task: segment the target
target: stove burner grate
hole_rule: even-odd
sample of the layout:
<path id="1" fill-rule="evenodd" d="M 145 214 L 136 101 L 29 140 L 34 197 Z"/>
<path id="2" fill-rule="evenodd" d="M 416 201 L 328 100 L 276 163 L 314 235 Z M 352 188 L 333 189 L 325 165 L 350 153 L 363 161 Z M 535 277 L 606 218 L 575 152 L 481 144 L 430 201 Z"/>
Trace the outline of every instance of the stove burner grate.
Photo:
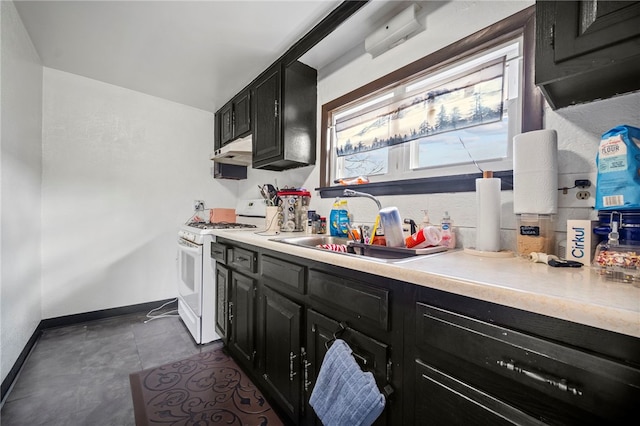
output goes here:
<path id="1" fill-rule="evenodd" d="M 252 228 L 256 228 L 256 225 L 239 223 L 223 222 L 192 222 L 187 224 L 188 226 L 200 229 L 233 229 Z"/>

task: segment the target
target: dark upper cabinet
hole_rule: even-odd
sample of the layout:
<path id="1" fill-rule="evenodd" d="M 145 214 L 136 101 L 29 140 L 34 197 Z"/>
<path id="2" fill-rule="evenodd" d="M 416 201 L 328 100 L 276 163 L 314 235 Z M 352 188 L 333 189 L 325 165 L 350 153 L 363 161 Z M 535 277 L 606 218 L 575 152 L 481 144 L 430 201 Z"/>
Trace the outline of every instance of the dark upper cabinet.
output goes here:
<path id="1" fill-rule="evenodd" d="M 279 62 L 270 68 L 257 79 L 254 86 L 253 155 L 253 167 L 270 170 L 282 170 L 315 164 L 316 150 L 316 128 L 317 74 L 316 70 L 300 62 L 295 61 L 289 65 Z"/>
<path id="2" fill-rule="evenodd" d="M 234 126 L 233 137 L 236 138 L 245 136 L 251 132 L 251 89 L 246 89 L 233 99 L 234 116 Z"/>
<path id="3" fill-rule="evenodd" d="M 215 113 L 215 149 L 220 148 L 236 138 L 243 137 L 251 133 L 251 88 L 246 88 Z"/>
<path id="4" fill-rule="evenodd" d="M 589 1 L 537 1 L 536 6 L 536 49 L 535 82 L 540 88 L 553 109 L 610 97 L 640 89 L 640 6 L 640 2 L 591 0 Z"/>
<path id="5" fill-rule="evenodd" d="M 221 122 L 220 125 L 220 130 L 221 144 L 224 145 L 230 141 L 233 137 L 233 105 L 231 101 L 222 108 L 219 113 Z"/>

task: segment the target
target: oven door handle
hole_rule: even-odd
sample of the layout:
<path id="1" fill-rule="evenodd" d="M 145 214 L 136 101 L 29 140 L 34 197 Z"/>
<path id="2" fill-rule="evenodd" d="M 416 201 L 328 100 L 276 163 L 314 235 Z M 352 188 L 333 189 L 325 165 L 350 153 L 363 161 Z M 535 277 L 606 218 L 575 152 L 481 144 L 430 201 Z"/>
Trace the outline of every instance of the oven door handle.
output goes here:
<path id="1" fill-rule="evenodd" d="M 184 251 L 190 252 L 196 254 L 200 253 L 201 247 L 201 246 L 190 243 L 182 240 L 178 240 L 178 244 L 180 249 Z"/>

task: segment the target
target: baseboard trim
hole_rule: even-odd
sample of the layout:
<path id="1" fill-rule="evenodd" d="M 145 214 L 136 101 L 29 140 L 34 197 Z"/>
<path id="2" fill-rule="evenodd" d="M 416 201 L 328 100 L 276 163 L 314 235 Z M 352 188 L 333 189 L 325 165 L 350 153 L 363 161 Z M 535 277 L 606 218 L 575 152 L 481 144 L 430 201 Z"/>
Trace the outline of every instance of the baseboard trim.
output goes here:
<path id="1" fill-rule="evenodd" d="M 68 315 L 60 317 L 45 319 L 40 322 L 41 330 L 72 325 L 85 322 L 118 316 L 141 312 L 147 312 L 163 304 L 174 300 L 174 298 L 128 306 L 76 314 Z"/>
<path id="2" fill-rule="evenodd" d="M 1 394 L 0 401 L 4 402 L 7 395 L 13 383 L 17 377 L 27 358 L 43 331 L 47 329 L 77 324 L 85 322 L 141 312 L 147 312 L 163 304 L 174 300 L 174 298 L 115 308 L 101 310 L 41 320 L 6 377 L 2 382 L 0 390 Z"/>
<path id="3" fill-rule="evenodd" d="M 18 358 L 4 380 L 2 382 L 0 389 L 1 395 L 0 400 L 4 404 L 5 397 L 7 396 L 10 389 L 20 370 L 24 364 L 30 352 L 41 335 L 43 330 L 40 327 L 40 323 L 21 352 Z"/>

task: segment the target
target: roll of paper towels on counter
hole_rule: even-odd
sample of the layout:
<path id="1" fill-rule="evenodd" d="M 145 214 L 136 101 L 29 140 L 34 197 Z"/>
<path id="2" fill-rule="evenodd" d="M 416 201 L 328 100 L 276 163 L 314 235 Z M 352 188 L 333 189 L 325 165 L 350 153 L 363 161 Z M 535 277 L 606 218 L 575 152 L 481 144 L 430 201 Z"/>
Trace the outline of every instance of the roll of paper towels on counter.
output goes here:
<path id="1" fill-rule="evenodd" d="M 557 213 L 558 195 L 558 188 L 557 133 L 553 129 L 528 132 L 515 136 L 513 142 L 513 154 L 514 162 L 513 171 L 514 213 L 519 214 L 524 213 L 553 214 Z"/>
<path id="2" fill-rule="evenodd" d="M 500 251 L 500 230 L 501 208 L 501 195 L 500 197 L 501 181 L 499 178 L 480 178 L 476 180 L 476 204 L 477 216 L 476 239 L 476 245 L 475 249 L 479 251 L 488 251 L 495 252 Z"/>

